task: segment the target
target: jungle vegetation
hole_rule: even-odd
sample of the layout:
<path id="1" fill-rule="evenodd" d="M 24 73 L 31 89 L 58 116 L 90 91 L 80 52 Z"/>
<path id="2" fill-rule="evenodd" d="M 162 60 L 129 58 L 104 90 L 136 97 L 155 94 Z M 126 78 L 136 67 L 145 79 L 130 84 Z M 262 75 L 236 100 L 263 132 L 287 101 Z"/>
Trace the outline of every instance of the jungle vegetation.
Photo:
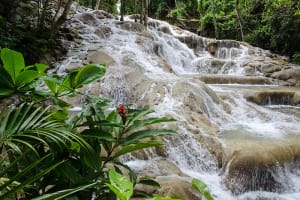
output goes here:
<path id="1" fill-rule="evenodd" d="M 58 44 L 60 29 L 67 18 L 70 11 L 71 4 L 75 1 L 80 4 L 95 9 L 102 9 L 117 15 L 119 6 L 122 13 L 127 14 L 140 13 L 143 8 L 146 12 L 145 14 L 153 18 L 166 20 L 173 24 L 192 31 L 202 36 L 220 39 L 233 39 L 247 42 L 251 44 L 289 57 L 291 61 L 300 63 L 300 21 L 300 2 L 297 0 L 191 0 L 120 0 L 58 0 L 54 1 L 46 0 L 37 0 L 33 1 L 25 0 L 2 0 L 0 3 L 0 48 L 6 47 L 23 52 L 27 62 L 31 64 L 42 57 L 45 54 L 53 51 Z"/>

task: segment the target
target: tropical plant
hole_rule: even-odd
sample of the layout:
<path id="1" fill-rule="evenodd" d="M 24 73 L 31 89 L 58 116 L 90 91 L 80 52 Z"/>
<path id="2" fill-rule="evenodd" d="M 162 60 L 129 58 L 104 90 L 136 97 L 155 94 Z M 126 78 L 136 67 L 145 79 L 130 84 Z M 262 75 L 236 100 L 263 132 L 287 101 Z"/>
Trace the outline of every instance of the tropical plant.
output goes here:
<path id="1" fill-rule="evenodd" d="M 200 180 L 198 179 L 193 179 L 192 182 L 192 187 L 198 192 L 206 198 L 206 200 L 214 200 L 206 184 Z"/>
<path id="2" fill-rule="evenodd" d="M 125 176 L 115 171 L 116 170 L 111 169 L 109 172 L 109 183 L 106 184 L 116 195 L 120 200 L 130 200 L 130 199 L 132 196 L 134 191 L 133 187 L 133 183 L 127 180 Z M 151 198 L 146 199 L 149 200 L 180 200 L 178 199 L 173 198 L 158 196 L 158 195 Z"/>
<path id="3" fill-rule="evenodd" d="M 115 109 L 111 109 L 109 100 L 89 94 L 83 94 L 78 89 L 101 78 L 105 72 L 105 67 L 101 65 L 91 64 L 70 72 L 64 76 L 53 74 L 48 76 L 45 72 L 47 65 L 37 64 L 26 67 L 21 53 L 4 48 L 1 52 L 0 96 L 5 101 L 18 99 L 6 109 L 2 110 L 0 114 L 0 146 L 1 162 L 0 185 L 0 197 L 11 199 L 61 199 L 66 197 L 76 199 L 117 199 L 113 188 L 117 186 L 108 180 L 117 174 L 108 170 L 113 167 L 118 172 L 127 171 L 132 185 L 145 184 L 159 187 L 158 183 L 151 179 L 138 177 L 131 169 L 120 161 L 121 156 L 128 153 L 150 147 L 154 147 L 164 144 L 159 140 L 153 140 L 153 137 L 176 134 L 171 130 L 150 128 L 149 125 L 175 121 L 170 118 L 160 118 L 146 117 L 154 111 L 146 109 L 131 109 L 130 106 L 122 105 Z M 81 95 L 85 100 L 82 110 L 77 113 L 68 112 L 69 104 L 62 99 L 63 97 Z M 149 195 L 137 190 L 137 194 Z M 50 103 L 50 107 L 45 105 Z"/>

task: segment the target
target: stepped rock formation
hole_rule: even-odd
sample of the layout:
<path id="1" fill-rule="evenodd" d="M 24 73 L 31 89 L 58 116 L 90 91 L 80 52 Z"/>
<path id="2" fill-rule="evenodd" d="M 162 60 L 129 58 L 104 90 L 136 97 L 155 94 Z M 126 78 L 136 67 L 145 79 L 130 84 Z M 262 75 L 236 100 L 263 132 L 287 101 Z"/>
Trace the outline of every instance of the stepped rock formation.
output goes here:
<path id="1" fill-rule="evenodd" d="M 299 116 L 297 111 L 293 112 L 278 108 L 262 106 L 275 106 L 279 103 L 288 106 L 299 106 L 299 82 L 299 66 L 288 63 L 279 56 L 247 44 L 229 40 L 217 40 L 204 38 L 157 20 L 148 20 L 148 29 L 128 17 L 124 22 L 119 22 L 113 16 L 102 11 L 87 10 L 79 6 L 73 16 L 65 25 L 65 29 L 77 36 L 64 41 L 69 50 L 67 56 L 55 64 L 57 72 L 64 73 L 85 64 L 96 62 L 107 65 L 107 74 L 101 81 L 87 87 L 83 91 L 111 98 L 114 106 L 131 103 L 138 108 L 153 108 L 158 116 L 167 116 L 177 119 L 176 123 L 164 125 L 177 131 L 179 136 L 164 139 L 167 146 L 136 153 L 124 158 L 125 162 L 141 174 L 156 176 L 162 187 L 159 193 L 188 199 L 202 199 L 198 195 L 191 193 L 189 185 L 193 177 L 202 179 L 209 186 L 215 199 L 283 199 L 288 196 L 300 198 L 300 174 L 298 164 L 300 157 L 300 133 Z M 76 106 L 80 106 L 80 99 L 71 101 Z"/>

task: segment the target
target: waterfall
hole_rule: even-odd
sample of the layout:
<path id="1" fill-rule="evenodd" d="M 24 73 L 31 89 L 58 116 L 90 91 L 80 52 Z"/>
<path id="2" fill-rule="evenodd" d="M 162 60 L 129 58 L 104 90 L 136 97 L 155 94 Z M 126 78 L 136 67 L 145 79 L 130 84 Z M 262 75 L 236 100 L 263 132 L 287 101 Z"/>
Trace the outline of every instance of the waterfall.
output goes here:
<path id="1" fill-rule="evenodd" d="M 158 20 L 150 19 L 148 29 L 133 21 L 130 17 L 125 17 L 125 22 L 119 22 L 112 16 L 102 11 L 85 10 L 81 8 L 65 26 L 77 32 L 78 36 L 74 41 L 65 41 L 70 47 L 68 54 L 55 64 L 57 72 L 63 73 L 90 62 L 98 61 L 107 65 L 107 73 L 101 82 L 90 86 L 86 89 L 96 95 L 100 95 L 113 100 L 113 106 L 131 103 L 136 107 L 155 109 L 155 116 L 166 116 L 175 118 L 177 122 L 171 125 L 164 125 L 164 128 L 173 128 L 178 132 L 178 136 L 164 138 L 165 144 L 164 150 L 150 149 L 140 154 L 126 156 L 122 160 L 140 173 L 151 174 L 158 176 L 169 176 L 173 173 L 190 181 L 192 177 L 199 178 L 206 182 L 214 197 L 219 200 L 278 199 L 300 199 L 299 145 L 300 126 L 299 121 L 300 115 L 278 109 L 272 109 L 252 102 L 259 102 L 277 104 L 277 100 L 267 97 L 271 101 L 265 102 L 263 93 L 267 90 L 276 90 L 280 88 L 276 85 L 257 85 L 266 83 L 271 84 L 275 82 L 267 77 L 263 77 L 265 68 L 270 74 L 273 66 L 282 62 L 273 59 L 269 52 L 252 47 L 247 44 L 229 40 L 218 40 L 201 37 Z M 298 88 L 283 88 L 289 91 L 289 99 L 281 99 L 285 105 L 297 101 Z M 232 80 L 243 84 L 227 84 Z M 203 78 L 211 84 L 202 83 Z M 251 152 L 258 153 L 256 158 Z"/>

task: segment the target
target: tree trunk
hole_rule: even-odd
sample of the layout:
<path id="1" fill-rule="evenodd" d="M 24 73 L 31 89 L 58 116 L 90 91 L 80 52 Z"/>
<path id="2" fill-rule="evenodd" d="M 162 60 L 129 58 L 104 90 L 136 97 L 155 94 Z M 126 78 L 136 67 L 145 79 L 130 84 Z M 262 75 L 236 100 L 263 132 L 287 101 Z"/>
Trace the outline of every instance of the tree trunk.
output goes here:
<path id="1" fill-rule="evenodd" d="M 121 0 L 121 6 L 120 10 L 121 14 L 120 12 L 121 16 L 120 21 L 124 21 L 125 10 L 126 4 L 126 0 Z"/>
<path id="2" fill-rule="evenodd" d="M 244 37 L 243 28 L 242 21 L 239 10 L 238 6 L 239 2 L 239 0 L 235 0 L 235 10 L 236 14 L 240 29 L 241 39 L 243 41 L 244 41 Z"/>
<path id="3" fill-rule="evenodd" d="M 39 23 L 38 26 L 40 30 L 43 30 L 45 27 L 45 23 L 46 15 L 50 13 L 48 13 L 49 0 L 45 0 L 44 3 L 41 3 L 42 12 L 39 21 L 38 19 Z"/>
<path id="4" fill-rule="evenodd" d="M 140 7 L 141 5 L 140 10 L 140 23 L 143 24 L 144 8 L 144 1 L 146 0 L 141 0 L 140 5 L 141 3 Z"/>
<path id="5" fill-rule="evenodd" d="M 150 6 L 150 0 L 141 0 L 141 10 L 140 19 L 140 23 L 145 25 L 147 27 L 148 10 L 148 8 L 149 4 Z"/>
<path id="6" fill-rule="evenodd" d="M 177 4 L 176 6 L 176 0 L 167 0 L 167 4 L 170 10 L 176 8 Z"/>
<path id="7" fill-rule="evenodd" d="M 100 1 L 101 0 L 92 0 L 92 9 L 97 10 L 99 9 Z"/>
<path id="8" fill-rule="evenodd" d="M 67 2 L 64 8 L 62 15 L 56 20 L 55 21 L 52 26 L 51 31 L 51 36 L 54 37 L 58 32 L 60 27 L 66 20 L 68 15 L 71 8 L 71 6 L 73 2 L 73 0 L 67 0 Z"/>
<path id="9" fill-rule="evenodd" d="M 199 7 L 200 21 L 199 26 L 197 30 L 197 34 L 200 35 L 202 35 L 203 29 L 204 28 L 204 24 L 201 19 L 204 15 L 203 2 L 203 0 L 199 0 Z"/>
<path id="10" fill-rule="evenodd" d="M 54 26 L 53 25 L 57 19 L 58 17 L 58 15 L 62 7 L 63 1 L 64 0 L 59 0 L 56 12 L 54 16 L 52 21 L 52 25 L 50 26 Z"/>
<path id="11" fill-rule="evenodd" d="M 214 28 L 215 34 L 215 38 L 218 39 L 219 39 L 220 35 L 219 29 L 217 25 L 217 21 L 215 13 L 215 7 L 214 0 L 211 0 L 212 11 L 213 17 Z"/>
<path id="12" fill-rule="evenodd" d="M 102 0 L 96 0 L 95 10 L 99 10 L 100 2 Z"/>

